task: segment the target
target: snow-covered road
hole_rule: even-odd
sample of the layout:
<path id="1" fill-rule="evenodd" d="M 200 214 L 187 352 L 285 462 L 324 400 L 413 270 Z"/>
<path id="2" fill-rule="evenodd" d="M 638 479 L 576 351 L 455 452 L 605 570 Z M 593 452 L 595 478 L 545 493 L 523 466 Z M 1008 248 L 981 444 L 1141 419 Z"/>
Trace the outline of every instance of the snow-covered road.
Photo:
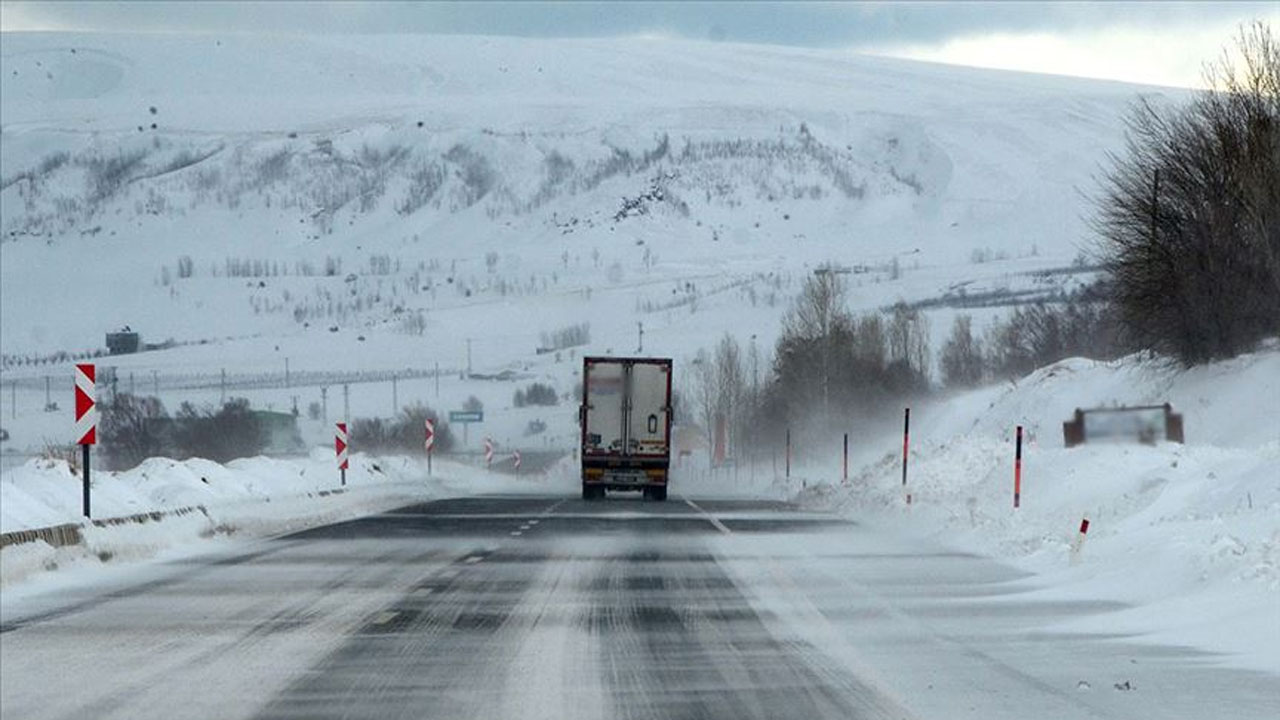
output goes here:
<path id="1" fill-rule="evenodd" d="M 1263 718 L 1280 706 L 1280 681 L 1269 675 L 1215 667 L 1203 652 L 1055 631 L 1056 624 L 1116 608 L 1114 602 L 1035 602 L 1025 596 L 1035 579 L 995 561 L 930 545 L 894 533 L 773 502 L 682 499 L 656 505 L 621 495 L 596 504 L 559 496 L 524 495 L 441 500 L 240 547 L 233 552 L 158 565 L 121 584 L 5 601 L 0 629 L 0 714 L 7 718 L 517 718 Z"/>

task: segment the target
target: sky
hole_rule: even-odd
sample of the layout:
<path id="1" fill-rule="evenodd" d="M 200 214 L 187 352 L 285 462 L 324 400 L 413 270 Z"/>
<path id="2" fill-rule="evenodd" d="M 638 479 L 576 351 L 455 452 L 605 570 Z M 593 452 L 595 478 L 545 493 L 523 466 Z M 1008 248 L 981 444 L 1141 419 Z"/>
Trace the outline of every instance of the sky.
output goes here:
<path id="1" fill-rule="evenodd" d="M 843 50 L 948 63 L 1200 88 L 1203 63 L 1217 57 L 1243 23 L 1262 18 L 1280 31 L 1280 3 L 1244 2 L 897 2 L 875 3 L 785 2 L 488 2 L 454 3 L 396 1 L 342 2 L 181 0 L 32 2 L 0 0 L 0 31 L 28 31 L 350 33 L 456 33 L 537 37 L 584 37 L 649 36 Z"/>

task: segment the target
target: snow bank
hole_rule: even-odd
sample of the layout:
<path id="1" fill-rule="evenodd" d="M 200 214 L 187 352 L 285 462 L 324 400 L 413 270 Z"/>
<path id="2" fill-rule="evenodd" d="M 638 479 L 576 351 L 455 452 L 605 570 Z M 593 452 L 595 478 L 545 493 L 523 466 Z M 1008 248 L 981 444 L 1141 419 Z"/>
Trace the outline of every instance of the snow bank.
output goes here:
<path id="1" fill-rule="evenodd" d="M 330 450 L 317 449 L 310 457 L 286 460 L 261 457 L 233 461 L 226 466 L 200 459 L 180 461 L 154 457 L 128 472 L 94 472 L 91 501 L 94 518 L 118 518 L 146 513 L 160 513 L 135 522 L 94 523 L 81 518 L 81 480 L 64 461 L 32 460 L 0 477 L 0 531 L 5 532 L 76 523 L 82 542 L 56 549 L 41 540 L 5 547 L 0 558 L 0 585 L 9 586 L 41 572 L 145 558 L 196 543 L 232 537 L 260 537 L 286 533 L 443 496 L 488 491 L 545 490 L 552 479 L 537 477 L 512 478 L 449 462 L 436 462 L 434 476 L 428 477 L 424 463 L 406 458 L 372 458 L 359 453 L 351 458 L 346 487 L 341 487 Z"/>
<path id="2" fill-rule="evenodd" d="M 1040 575 L 1042 597 L 1103 597 L 1131 603 L 1131 609 L 1071 622 L 1055 630 L 1137 633 L 1154 642 L 1194 645 L 1230 654 L 1224 663 L 1280 671 L 1280 498 L 1280 351 L 1272 349 L 1181 373 L 1130 358 L 1111 364 L 1072 359 L 1044 368 L 1013 385 L 976 390 L 913 411 L 909 508 L 901 484 L 900 449 L 863 468 L 845 488 L 819 482 L 805 495 L 808 502 L 878 521 L 890 519 L 953 545 L 1009 560 Z M 1078 407 L 1165 403 L 1184 414 L 1187 444 L 1091 444 L 1064 449 L 1060 424 Z M 1021 508 L 1013 509 L 1014 427 L 1026 427 Z M 1073 557 L 1072 546 L 1083 517 L 1092 523 L 1081 551 Z"/>

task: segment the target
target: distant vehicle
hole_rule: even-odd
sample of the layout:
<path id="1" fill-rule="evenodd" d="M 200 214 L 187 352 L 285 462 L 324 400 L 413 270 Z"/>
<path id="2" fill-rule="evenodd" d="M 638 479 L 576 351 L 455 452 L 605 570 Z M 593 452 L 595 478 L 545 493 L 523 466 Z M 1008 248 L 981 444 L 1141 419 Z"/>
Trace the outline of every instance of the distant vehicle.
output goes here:
<path id="1" fill-rule="evenodd" d="M 669 480 L 672 408 L 672 360 L 668 358 L 635 358 L 585 357 L 583 369 L 583 401 L 580 410 L 582 474 L 582 497 L 586 500 L 603 498 L 607 490 L 642 490 L 647 499 L 662 501 L 666 499 Z"/>

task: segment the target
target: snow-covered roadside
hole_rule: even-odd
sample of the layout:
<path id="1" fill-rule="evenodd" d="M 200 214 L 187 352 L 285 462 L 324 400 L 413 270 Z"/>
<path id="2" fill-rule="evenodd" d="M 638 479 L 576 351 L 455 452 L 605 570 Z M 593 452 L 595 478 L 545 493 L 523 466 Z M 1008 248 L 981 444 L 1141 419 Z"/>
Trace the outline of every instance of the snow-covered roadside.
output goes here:
<path id="1" fill-rule="evenodd" d="M 1040 370 L 1018 383 L 960 394 L 934 406 L 913 409 L 909 508 L 901 484 L 900 452 L 890 452 L 852 477 L 848 487 L 837 487 L 812 477 L 805 502 L 918 532 L 958 547 L 1007 560 L 1038 575 L 1035 598 L 1104 598 L 1128 602 L 1130 609 L 1071 621 L 1050 630 L 1136 635 L 1152 642 L 1195 646 L 1225 654 L 1222 663 L 1280 673 L 1280 419 L 1280 351 L 1272 349 L 1187 372 L 1163 371 L 1133 359 L 1110 365 L 1071 359 Z M 1185 416 L 1187 444 L 1091 444 L 1065 450 L 1060 427 L 1076 407 L 1169 401 Z M 1021 508 L 1013 509 L 1013 428 L 1024 424 L 1032 437 L 1024 449 Z M 1073 558 L 1072 545 L 1084 517 L 1091 523 L 1082 551 Z"/>
<path id="2" fill-rule="evenodd" d="M 40 540 L 5 547 L 0 554 L 0 585 L 9 590 L 13 585 L 51 571 L 85 570 L 102 565 L 141 560 L 176 551 L 193 551 L 212 542 L 278 535 L 443 496 L 502 491 L 507 492 L 546 488 L 547 478 L 516 479 L 449 462 L 436 461 L 433 475 L 428 478 L 425 463 L 405 458 L 372 458 L 359 453 L 351 458 L 346 487 L 340 487 L 331 452 L 318 449 L 308 458 L 281 460 L 261 457 L 234 461 L 225 466 L 199 459 L 180 461 L 154 457 L 129 472 L 94 472 L 92 503 L 94 518 L 109 518 L 161 511 L 160 519 L 101 526 L 80 518 L 80 481 L 62 461 L 35 460 L 5 473 L 0 482 L 0 528 L 3 532 L 68 523 L 78 524 L 82 543 L 56 548 Z M 183 514 L 171 512 L 183 508 L 199 508 Z"/>

